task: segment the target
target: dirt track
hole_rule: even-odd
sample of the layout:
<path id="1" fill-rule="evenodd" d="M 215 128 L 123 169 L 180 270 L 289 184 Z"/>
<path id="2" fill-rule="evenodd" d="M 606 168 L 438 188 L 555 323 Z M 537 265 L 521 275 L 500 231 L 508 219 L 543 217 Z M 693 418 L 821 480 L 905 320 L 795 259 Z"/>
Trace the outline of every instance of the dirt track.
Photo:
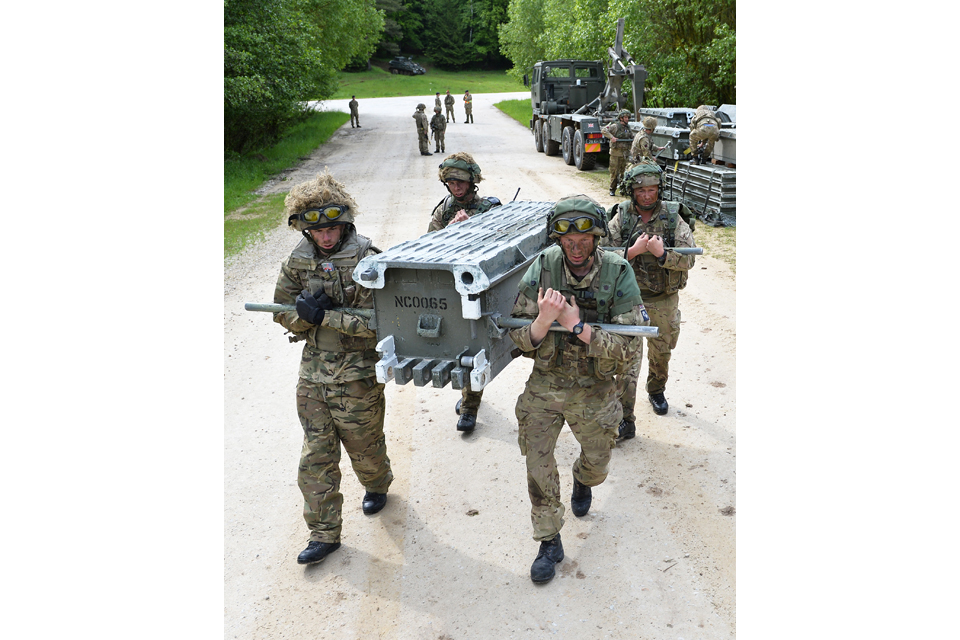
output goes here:
<path id="1" fill-rule="evenodd" d="M 395 478 L 385 510 L 369 518 L 359 511 L 363 490 L 343 456 L 344 522 L 342 548 L 318 565 L 305 568 L 295 562 L 307 539 L 296 475 L 302 437 L 293 399 L 301 346 L 291 344 L 269 314 L 244 312 L 244 301 L 271 301 L 280 262 L 299 240 L 296 233 L 282 227 L 226 265 L 224 275 L 225 466 L 224 561 L 225 638 L 351 638 L 460 640 L 470 638 L 729 638 L 735 636 L 736 289 L 730 269 L 708 256 L 700 257 L 681 296 L 682 332 L 671 362 L 668 416 L 656 417 L 641 392 L 638 402 L 638 436 L 615 449 L 608 481 L 595 489 L 592 511 L 580 520 L 568 512 L 562 534 L 566 557 L 553 581 L 538 588 L 528 578 L 539 545 L 532 540 L 524 465 L 516 440 L 515 401 L 530 371 L 530 360 L 518 358 L 486 389 L 475 432 L 462 437 L 455 429 L 457 391 L 388 383 L 385 432 Z M 418 101 L 432 109 L 433 97 L 360 100 L 361 129 L 344 126 L 297 171 L 269 188 L 281 192 L 328 166 L 359 203 L 358 230 L 384 249 L 424 233 L 432 208 L 446 193 L 436 174 L 443 155 L 420 156 L 412 114 Z M 585 192 L 607 206 L 616 201 L 558 158 L 536 153 L 530 132 L 492 107 L 498 100 L 527 97 L 521 93 L 474 95 L 474 124 L 462 124 L 462 103 L 457 95 L 457 123 L 447 126 L 446 152 L 470 151 L 484 171 L 479 193 L 509 201 L 520 186 L 520 200 L 552 200 L 569 193 Z M 570 495 L 571 467 L 579 449 L 574 436 L 565 428 L 556 447 L 563 494 Z M 345 101 L 330 101 L 324 108 L 347 111 Z"/>

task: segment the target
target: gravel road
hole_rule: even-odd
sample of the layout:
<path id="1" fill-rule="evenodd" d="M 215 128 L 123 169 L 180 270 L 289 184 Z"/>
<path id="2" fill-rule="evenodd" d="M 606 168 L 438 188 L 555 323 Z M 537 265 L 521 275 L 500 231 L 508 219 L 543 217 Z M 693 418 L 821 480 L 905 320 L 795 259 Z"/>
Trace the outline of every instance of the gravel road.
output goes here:
<path id="1" fill-rule="evenodd" d="M 671 362 L 668 416 L 654 416 L 642 392 L 638 402 L 638 436 L 615 449 L 608 481 L 595 489 L 591 513 L 579 519 L 569 514 L 562 532 L 566 557 L 552 583 L 535 587 L 528 575 L 539 546 L 532 538 L 523 459 L 519 452 L 514 404 L 530 371 L 530 360 L 518 358 L 487 387 L 475 432 L 464 436 L 455 430 L 457 391 L 388 383 L 385 431 L 395 478 L 385 510 L 370 518 L 360 512 L 363 490 L 343 456 L 344 522 L 342 548 L 318 565 L 305 568 L 295 562 L 307 539 L 296 475 L 302 437 L 294 397 L 301 344 L 291 344 L 269 314 L 244 312 L 244 301 L 271 301 L 280 263 L 300 237 L 284 226 L 227 263 L 224 270 L 224 602 L 225 638 L 349 638 L 461 640 L 472 638 L 732 638 L 735 634 L 736 287 L 731 269 L 708 255 L 699 258 L 681 297 L 682 332 Z M 328 167 L 359 203 L 358 230 L 384 249 L 424 233 L 432 208 L 446 193 L 436 174 L 444 155 L 420 156 L 412 114 L 418 101 L 432 109 L 433 96 L 360 100 L 360 130 L 346 125 L 297 169 L 267 186 L 267 191 L 280 192 Z M 469 151 L 484 170 L 480 194 L 525 200 L 553 200 L 570 193 L 587 193 L 606 206 L 617 201 L 558 158 L 536 153 L 531 132 L 494 108 L 498 100 L 528 97 L 520 93 L 474 95 L 475 124 L 463 124 L 459 94 L 456 123 L 447 127 L 446 152 Z M 569 471 L 579 450 L 574 436 L 565 428 L 556 446 L 562 491 L 568 496 L 572 482 Z M 347 111 L 346 101 L 328 101 L 322 108 Z"/>

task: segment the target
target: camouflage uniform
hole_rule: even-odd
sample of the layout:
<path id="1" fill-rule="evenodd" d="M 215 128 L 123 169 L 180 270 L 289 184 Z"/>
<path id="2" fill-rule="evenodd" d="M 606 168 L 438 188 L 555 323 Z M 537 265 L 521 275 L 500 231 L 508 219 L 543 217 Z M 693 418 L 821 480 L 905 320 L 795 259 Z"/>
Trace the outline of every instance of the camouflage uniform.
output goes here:
<path id="1" fill-rule="evenodd" d="M 353 98 L 348 104 L 350 111 L 351 125 L 354 129 L 354 122 L 357 128 L 360 126 L 359 120 L 358 107 L 358 102 Z"/>
<path id="2" fill-rule="evenodd" d="M 633 269 L 652 326 L 658 326 L 659 334 L 658 338 L 647 338 L 648 352 L 648 374 L 646 389 L 648 394 L 663 393 L 668 377 L 668 365 L 672 349 L 676 348 L 680 331 L 679 290 L 685 287 L 689 271 L 694 265 L 695 255 L 678 255 L 667 250 L 662 263 L 649 252 L 636 256 L 630 263 Z M 611 207 L 608 217 L 613 216 L 609 224 L 609 235 L 601 240 L 601 244 L 618 247 L 630 246 L 640 234 L 657 235 L 664 239 L 664 246 L 696 247 L 690 226 L 678 214 L 672 242 L 666 226 L 665 203 L 660 200 L 653 210 L 649 223 L 639 222 L 630 238 L 626 238 L 638 217 L 633 201 L 627 200 Z M 619 392 L 625 420 L 635 422 L 635 408 L 637 385 L 642 357 L 638 357 L 626 373 L 618 377 Z"/>
<path id="3" fill-rule="evenodd" d="M 469 93 L 469 91 L 466 91 L 463 99 L 466 117 L 465 118 L 465 123 L 472 123 L 474 122 L 472 114 L 472 97 Z"/>
<path id="4" fill-rule="evenodd" d="M 549 332 L 537 348 L 531 342 L 531 326 L 510 330 L 510 337 L 525 356 L 534 359 L 534 368 L 515 407 L 519 426 L 518 445 L 526 459 L 528 488 L 535 541 L 552 540 L 562 529 L 565 509 L 560 497 L 560 485 L 554 449 L 565 420 L 581 446 L 581 453 L 573 468 L 573 477 L 587 488 L 601 484 L 607 478 L 608 466 L 622 412 L 616 394 L 615 372 L 642 353 L 642 340 L 609 333 L 594 326 L 589 346 L 571 334 Z M 566 296 L 577 295 L 580 317 L 588 323 L 599 322 L 633 325 L 645 324 L 640 293 L 625 261 L 620 256 L 597 248 L 592 269 L 579 282 L 563 261 L 561 246 L 553 245 L 545 250 L 522 278 L 519 294 L 511 315 L 523 318 L 536 318 L 539 312 L 537 298 L 538 288 L 558 290 Z M 605 267 L 615 285 L 608 295 L 613 304 L 609 313 L 589 309 L 590 300 L 596 308 L 599 295 L 607 286 L 601 272 Z"/>
<path id="5" fill-rule="evenodd" d="M 298 474 L 298 483 L 304 498 L 304 518 L 310 531 L 310 541 L 337 543 L 341 535 L 343 497 L 340 491 L 340 444 L 346 450 L 358 479 L 367 491 L 385 495 L 393 479 L 383 428 L 385 410 L 384 385 L 376 382 L 376 333 L 368 327 L 368 320 L 332 309 L 326 312 L 320 326 L 302 320 L 296 311 L 275 313 L 274 320 L 305 341 L 296 392 L 298 414 L 305 434 Z M 352 279 L 353 268 L 361 258 L 378 252 L 367 238 L 359 236 L 351 226 L 332 256 L 324 254 L 305 237 L 283 262 L 274 297 L 276 303 L 293 304 L 303 289 L 315 294 L 321 288 L 337 307 L 372 308 L 371 289 L 357 286 Z"/>
<path id="6" fill-rule="evenodd" d="M 418 107 L 412 117 L 415 119 L 417 128 L 419 147 L 421 154 L 426 155 L 432 155 L 429 151 L 429 140 L 428 136 L 429 126 L 429 120 L 422 108 Z"/>
<path id="7" fill-rule="evenodd" d="M 446 113 L 446 117 L 449 122 L 455 122 L 454 110 L 455 98 L 448 92 L 444 99 L 445 109 Z"/>
<path id="8" fill-rule="evenodd" d="M 607 125 L 600 130 L 603 135 L 611 139 L 610 145 L 610 162 L 609 166 L 610 180 L 610 189 L 615 190 L 623 175 L 627 162 L 626 156 L 630 151 L 631 143 L 634 135 L 631 129 L 618 118 L 615 122 Z"/>
<path id="9" fill-rule="evenodd" d="M 435 98 L 435 108 L 440 108 L 442 109 L 443 107 L 439 93 L 436 93 Z"/>
<path id="10" fill-rule="evenodd" d="M 689 137 L 691 152 L 695 151 L 697 146 L 700 141 L 707 140 L 706 144 L 704 158 L 711 158 L 713 149 L 716 142 L 719 138 L 720 130 L 720 121 L 712 110 L 708 109 L 705 105 L 701 105 L 696 110 L 690 126 L 690 132 Z"/>
<path id="11" fill-rule="evenodd" d="M 433 133 L 435 144 L 435 152 L 445 152 L 445 144 L 444 137 L 445 135 L 446 121 L 443 115 L 438 111 L 439 107 L 435 108 L 435 114 L 430 121 L 430 128 Z"/>

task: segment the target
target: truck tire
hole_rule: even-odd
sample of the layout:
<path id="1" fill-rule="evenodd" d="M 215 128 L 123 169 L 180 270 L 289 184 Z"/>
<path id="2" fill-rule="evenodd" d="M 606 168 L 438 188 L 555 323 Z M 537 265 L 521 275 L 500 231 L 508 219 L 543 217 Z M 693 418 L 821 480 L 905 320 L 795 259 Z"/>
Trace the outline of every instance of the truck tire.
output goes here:
<path id="1" fill-rule="evenodd" d="M 549 130 L 545 128 L 542 137 L 544 145 L 544 153 L 548 156 L 555 156 L 559 154 L 561 149 L 561 145 L 559 142 L 552 140 L 549 136 Z"/>
<path id="2" fill-rule="evenodd" d="M 391 74 L 396 75 L 398 74 L 398 70 L 394 68 L 391 68 L 390 71 Z"/>
<path id="3" fill-rule="evenodd" d="M 564 162 L 568 165 L 573 165 L 575 161 L 573 151 L 573 138 L 574 131 L 573 127 L 568 125 L 569 126 L 564 127 L 562 133 L 562 153 Z"/>
<path id="4" fill-rule="evenodd" d="M 584 153 L 584 142 L 582 133 L 578 129 L 575 133 L 573 141 L 573 147 L 575 162 L 577 169 L 583 171 L 588 171 L 594 169 L 596 158 L 594 153 Z"/>
<path id="5" fill-rule="evenodd" d="M 538 118 L 534 124 L 534 131 L 535 147 L 537 152 L 544 153 L 544 148 L 542 122 Z"/>

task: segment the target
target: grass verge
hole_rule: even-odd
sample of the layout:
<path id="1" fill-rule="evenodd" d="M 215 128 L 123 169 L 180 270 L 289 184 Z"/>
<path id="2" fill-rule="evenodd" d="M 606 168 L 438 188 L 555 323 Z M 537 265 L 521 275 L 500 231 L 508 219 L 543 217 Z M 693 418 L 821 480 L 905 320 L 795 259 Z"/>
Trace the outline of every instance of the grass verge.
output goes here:
<path id="1" fill-rule="evenodd" d="M 495 107 L 499 109 L 508 116 L 514 119 L 525 127 L 529 128 L 532 117 L 532 108 L 530 99 L 520 99 L 516 100 L 505 100 L 494 104 Z"/>
<path id="2" fill-rule="evenodd" d="M 455 108 L 462 109 L 462 97 L 466 89 L 473 93 L 493 93 L 527 91 L 523 84 L 507 76 L 505 71 L 470 71 L 454 72 L 431 68 L 429 64 L 416 60 L 427 69 L 427 73 L 419 76 L 394 75 L 375 65 L 369 71 L 357 72 L 340 72 L 339 77 L 339 88 L 331 99 L 348 99 L 355 94 L 358 99 L 369 98 L 431 95 L 439 92 L 443 98 L 447 90 L 457 99 Z"/>
<path id="3" fill-rule="evenodd" d="M 225 257 L 237 254 L 247 246 L 263 237 L 267 231 L 283 223 L 284 217 L 284 201 L 286 194 L 281 193 L 263 196 L 247 206 L 226 216 L 224 223 L 224 253 Z"/>

